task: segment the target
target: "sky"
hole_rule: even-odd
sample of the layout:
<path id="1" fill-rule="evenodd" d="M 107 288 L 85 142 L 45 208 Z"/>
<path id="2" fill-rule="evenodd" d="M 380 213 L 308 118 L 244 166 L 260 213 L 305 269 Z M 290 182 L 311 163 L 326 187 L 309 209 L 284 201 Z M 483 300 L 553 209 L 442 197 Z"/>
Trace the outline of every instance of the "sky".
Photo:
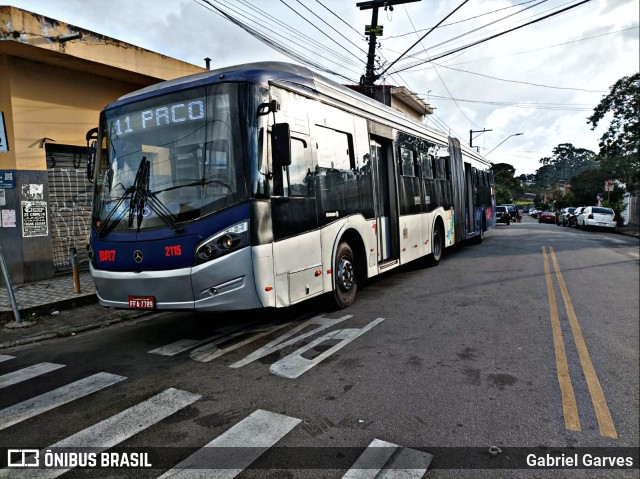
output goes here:
<path id="1" fill-rule="evenodd" d="M 401 57 L 386 73 L 404 70 L 384 77 L 377 83 L 406 86 L 435 108 L 426 122 L 469 144 L 469 133 L 473 129 L 473 145 L 493 163 L 508 163 L 516 167 L 516 175 L 534 173 L 541 165 L 539 159 L 552 156 L 553 147 L 565 143 L 598 152 L 598 141 L 611 121 L 607 116 L 594 131 L 586 120 L 617 80 L 640 71 L 639 29 L 640 0 L 592 0 L 572 9 L 454 53 L 448 53 L 581 2 L 577 0 L 418 0 L 378 12 L 378 24 L 384 26 L 377 57 L 383 69 Z M 324 69 L 320 72 L 341 83 L 357 83 L 365 68 L 367 45 L 363 28 L 371 22 L 372 10 L 361 10 L 355 4 L 364 0 L 207 0 L 97 0 L 3 0 L 9 4 L 203 67 L 205 57 L 212 58 L 212 68 L 257 61 L 286 61 L 299 64 L 302 57 Z M 251 26 L 269 39 L 298 52 L 297 60 L 285 55 L 222 16 L 212 5 Z M 430 62 L 428 61 L 445 53 L 450 54 Z"/>

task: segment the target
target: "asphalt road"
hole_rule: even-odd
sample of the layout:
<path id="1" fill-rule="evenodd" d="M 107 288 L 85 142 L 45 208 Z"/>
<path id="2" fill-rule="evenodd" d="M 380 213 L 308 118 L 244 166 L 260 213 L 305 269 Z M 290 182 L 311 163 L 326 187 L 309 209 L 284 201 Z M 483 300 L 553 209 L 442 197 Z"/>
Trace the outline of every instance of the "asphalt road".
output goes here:
<path id="1" fill-rule="evenodd" d="M 487 233 L 483 243 L 450 249 L 439 266 L 409 265 L 372 280 L 359 294 L 355 305 L 344 311 L 331 310 L 323 300 L 313 300 L 285 310 L 222 314 L 161 314 L 153 318 L 5 352 L 0 361 L 0 447 L 43 449 L 52 446 L 90 446 L 96 454 L 115 445 L 149 453 L 153 469 L 72 469 L 64 477 L 157 477 L 208 445 L 218 447 L 241 477 L 374 477 L 378 467 L 415 470 L 408 477 L 433 477 L 638 477 L 637 458 L 633 469 L 526 469 L 525 455 L 589 453 L 625 457 L 639 448 L 639 251 L 637 238 L 539 224 L 527 216 L 522 224 L 502 225 Z M 196 456 L 194 463 L 203 469 L 212 466 Z M 494 457 L 488 453 L 491 446 L 502 449 Z M 205 470 L 202 477 L 213 477 L 213 471 Z M 0 477 L 17 472 L 2 470 Z M 38 478 L 46 471 L 32 470 Z"/>

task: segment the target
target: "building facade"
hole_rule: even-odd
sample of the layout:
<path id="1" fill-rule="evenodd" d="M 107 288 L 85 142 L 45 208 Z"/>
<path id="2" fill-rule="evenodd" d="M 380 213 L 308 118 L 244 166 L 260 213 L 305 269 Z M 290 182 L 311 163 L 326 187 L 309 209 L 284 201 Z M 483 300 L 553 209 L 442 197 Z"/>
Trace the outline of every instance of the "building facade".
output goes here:
<path id="1" fill-rule="evenodd" d="M 157 82 L 201 72 L 205 69 L 37 14 L 13 7 L 0 6 L 0 245 L 7 264 L 12 282 L 16 284 L 50 278 L 55 274 L 71 270 L 70 248 L 76 248 L 80 264 L 88 262 L 85 247 L 89 238 L 92 187 L 86 178 L 86 132 L 97 125 L 100 112 L 104 106 L 124 94 Z"/>

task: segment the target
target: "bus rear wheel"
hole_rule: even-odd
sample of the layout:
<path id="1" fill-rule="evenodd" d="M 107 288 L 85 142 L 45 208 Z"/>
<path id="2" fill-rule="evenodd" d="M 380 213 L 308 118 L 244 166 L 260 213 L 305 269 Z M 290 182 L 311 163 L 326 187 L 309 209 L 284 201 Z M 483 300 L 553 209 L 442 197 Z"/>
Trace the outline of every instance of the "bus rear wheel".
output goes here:
<path id="1" fill-rule="evenodd" d="M 348 308 L 355 300 L 358 283 L 358 273 L 356 266 L 355 256 L 351 247 L 347 242 L 341 242 L 338 247 L 336 252 L 334 269 L 335 281 L 335 287 L 333 293 L 335 302 L 339 308 Z"/>
<path id="2" fill-rule="evenodd" d="M 427 261 L 428 265 L 433 266 L 438 265 L 442 258 L 444 250 L 444 234 L 442 230 L 441 226 L 437 225 L 434 230 L 433 234 L 432 243 L 432 254 L 428 256 Z"/>

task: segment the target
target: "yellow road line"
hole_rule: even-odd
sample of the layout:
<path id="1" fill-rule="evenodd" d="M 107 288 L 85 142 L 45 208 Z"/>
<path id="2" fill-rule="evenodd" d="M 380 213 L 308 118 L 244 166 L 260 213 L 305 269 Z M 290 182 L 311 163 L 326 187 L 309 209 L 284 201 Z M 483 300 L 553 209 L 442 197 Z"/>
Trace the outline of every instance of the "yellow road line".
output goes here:
<path id="1" fill-rule="evenodd" d="M 613 438 L 617 438 L 617 433 L 603 392 L 592 362 L 576 315 L 567 289 L 560 270 L 553 248 L 549 247 L 550 252 L 559 286 L 564 300 L 567 313 L 577 350 L 591 397 L 599 427 L 601 436 Z"/>
<path id="2" fill-rule="evenodd" d="M 563 414 L 566 428 L 575 431 L 581 431 L 580 423 L 575 396 L 569 372 L 566 355 L 558 313 L 557 306 L 547 254 L 545 247 L 543 245 L 542 250 L 543 254 L 545 275 L 549 300 L 550 314 L 552 329 L 557 371 L 558 378 L 562 399 Z"/>

